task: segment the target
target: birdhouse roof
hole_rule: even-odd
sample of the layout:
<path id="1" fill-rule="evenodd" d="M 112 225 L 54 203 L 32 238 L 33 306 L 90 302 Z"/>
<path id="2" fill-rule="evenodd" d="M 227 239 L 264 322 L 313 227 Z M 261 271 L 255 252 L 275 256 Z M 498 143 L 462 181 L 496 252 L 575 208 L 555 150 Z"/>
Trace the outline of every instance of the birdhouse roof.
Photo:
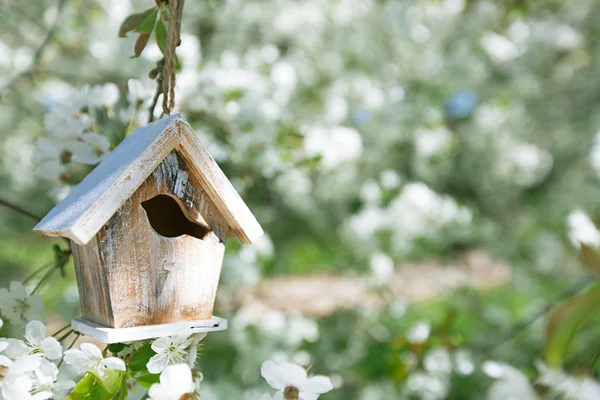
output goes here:
<path id="1" fill-rule="evenodd" d="M 147 178 L 171 151 L 176 150 L 189 165 L 189 175 L 201 183 L 203 188 L 214 203 L 217 209 L 229 226 L 233 236 L 237 236 L 243 243 L 253 243 L 263 234 L 263 230 L 249 209 L 215 161 L 201 143 L 193 130 L 184 118 L 177 114 L 160 120 L 135 130 L 114 149 L 104 161 L 100 164 L 34 227 L 34 231 L 44 235 L 66 237 L 79 244 L 87 244 Z"/>

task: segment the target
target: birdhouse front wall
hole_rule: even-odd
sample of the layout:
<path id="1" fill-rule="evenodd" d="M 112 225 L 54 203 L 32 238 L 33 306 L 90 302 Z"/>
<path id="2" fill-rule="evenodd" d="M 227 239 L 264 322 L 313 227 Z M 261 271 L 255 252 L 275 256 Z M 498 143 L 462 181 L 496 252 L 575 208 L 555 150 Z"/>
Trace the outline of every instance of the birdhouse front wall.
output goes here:
<path id="1" fill-rule="evenodd" d="M 83 316 L 87 320 L 109 327 L 120 328 L 207 319 L 211 318 L 223 259 L 228 227 L 216 208 L 203 189 L 203 184 L 191 177 L 185 161 L 175 149 L 162 162 L 89 243 L 83 246 L 74 244 L 75 263 Z"/>

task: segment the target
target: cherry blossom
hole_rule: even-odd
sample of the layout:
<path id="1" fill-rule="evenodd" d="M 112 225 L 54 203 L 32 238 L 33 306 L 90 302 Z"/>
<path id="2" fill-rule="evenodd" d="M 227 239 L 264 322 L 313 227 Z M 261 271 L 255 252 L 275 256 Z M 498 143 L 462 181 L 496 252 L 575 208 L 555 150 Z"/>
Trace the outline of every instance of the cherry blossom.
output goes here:
<path id="1" fill-rule="evenodd" d="M 95 345 L 91 343 L 84 343 L 80 345 L 80 349 L 71 349 L 66 351 L 64 355 L 64 361 L 68 364 L 74 367 L 78 374 L 82 374 L 86 372 L 90 372 L 99 376 L 103 376 L 105 370 L 115 370 L 126 371 L 126 366 L 122 359 L 115 357 L 110 357 L 104 358 L 99 348 Z"/>
<path id="2" fill-rule="evenodd" d="M 333 386 L 330 379 L 327 377 L 319 375 L 308 377 L 305 369 L 298 365 L 286 362 L 278 364 L 271 360 L 263 362 L 261 369 L 261 374 L 270 386 L 278 391 L 273 399 L 283 399 L 284 395 L 292 392 L 301 400 L 316 400 L 319 396 L 332 390 Z"/>
<path id="3" fill-rule="evenodd" d="M 39 319 L 43 311 L 43 304 L 41 298 L 36 295 L 28 295 L 26 289 L 21 282 L 14 281 L 9 284 L 9 290 L 5 289 L 0 289 L 0 311 L 4 317 L 8 319 L 11 324 L 18 325 L 24 320 L 28 321 L 35 319 Z"/>
<path id="4" fill-rule="evenodd" d="M 148 361 L 147 366 L 149 372 L 154 374 L 161 373 L 168 366 L 174 364 L 182 363 L 187 361 L 188 351 L 188 347 L 192 344 L 194 340 L 192 337 L 179 335 L 177 336 L 159 338 L 152 343 L 151 347 L 153 351 L 157 353 Z"/>
<path id="5" fill-rule="evenodd" d="M 189 400 L 197 398 L 195 394 L 195 385 L 192 376 L 191 368 L 185 363 L 171 365 L 165 368 L 160 377 L 160 382 L 152 385 L 148 393 L 149 398 L 153 400 L 178 400 L 182 399 Z"/>
<path id="6" fill-rule="evenodd" d="M 14 339 L 7 339 L 10 345 L 6 352 L 8 356 L 15 358 L 23 354 L 37 354 L 50 360 L 55 360 L 60 358 L 62 354 L 62 348 L 58 340 L 51 336 L 46 336 L 46 326 L 38 320 L 27 323 L 25 330 L 25 334 L 26 342 Z"/>

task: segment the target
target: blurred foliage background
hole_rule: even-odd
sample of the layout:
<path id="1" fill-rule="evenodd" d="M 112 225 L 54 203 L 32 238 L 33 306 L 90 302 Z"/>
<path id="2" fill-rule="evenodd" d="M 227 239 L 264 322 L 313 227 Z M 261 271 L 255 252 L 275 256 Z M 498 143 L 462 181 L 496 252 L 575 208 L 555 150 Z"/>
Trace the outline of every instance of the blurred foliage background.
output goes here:
<path id="1" fill-rule="evenodd" d="M 267 389 L 258 372 L 264 358 L 289 359 L 311 366 L 311 372 L 330 374 L 338 389 L 324 397 L 332 399 L 468 399 L 541 398 L 567 392 L 548 381 L 537 361 L 544 359 L 549 314 L 595 279 L 577 258 L 580 243 L 600 247 L 600 234 L 593 222 L 600 213 L 600 79 L 600 5 L 597 1 L 371 0 L 186 1 L 176 89 L 176 111 L 183 113 L 260 221 L 268 235 L 254 247 L 229 241 L 216 312 L 230 319 L 230 330 L 208 336 L 200 366 L 205 376 L 203 399 L 256 399 Z M 153 38 L 139 58 L 132 58 L 136 34 L 118 38 L 119 27 L 128 15 L 154 6 L 151 0 L 41 0 L 34 2 L 0 0 L 0 198 L 41 217 L 123 138 L 128 129 L 147 124 L 156 83 L 147 76 L 162 56 Z M 52 245 L 65 242 L 38 237 L 31 230 L 35 220 L 5 207 L 0 208 L 0 262 L 2 285 L 21 279 L 53 258 Z M 560 359 L 565 375 L 589 384 L 588 397 L 598 393 L 600 323 L 591 316 Z M 64 279 L 57 274 L 42 292 L 50 321 L 58 326 L 78 315 L 79 302 L 71 264 Z M 522 391 L 508 393 L 506 383 Z M 535 386 L 519 385 L 521 377 Z"/>

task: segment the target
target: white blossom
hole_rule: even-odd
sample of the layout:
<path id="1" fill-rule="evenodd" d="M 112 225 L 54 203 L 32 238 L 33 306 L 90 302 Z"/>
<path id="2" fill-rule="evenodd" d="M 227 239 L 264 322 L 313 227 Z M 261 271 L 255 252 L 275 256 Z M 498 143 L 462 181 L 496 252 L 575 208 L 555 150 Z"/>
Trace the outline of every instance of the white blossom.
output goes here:
<path id="1" fill-rule="evenodd" d="M 50 336 L 46 336 L 46 326 L 38 320 L 28 322 L 25 328 L 25 335 L 26 342 L 14 339 L 8 339 L 10 346 L 6 351 L 8 356 L 15 358 L 23 354 L 39 355 L 50 360 L 55 360 L 60 358 L 62 354 L 62 347 L 56 338 Z"/>
<path id="2" fill-rule="evenodd" d="M 126 366 L 122 359 L 115 357 L 110 357 L 104 358 L 99 348 L 95 345 L 91 343 L 82 343 L 79 349 L 71 349 L 66 351 L 64 355 L 64 361 L 68 364 L 74 367 L 77 373 L 82 374 L 89 372 L 99 376 L 103 376 L 105 370 L 113 370 L 126 371 Z"/>
<path id="3" fill-rule="evenodd" d="M 278 391 L 275 398 L 283 399 L 283 395 L 286 390 L 296 390 L 300 400 L 316 400 L 319 396 L 332 390 L 333 386 L 329 377 L 319 375 L 308 377 L 305 369 L 300 366 L 286 362 L 278 364 L 273 361 L 269 360 L 263 363 L 261 369 L 261 375 L 273 389 Z"/>
<path id="4" fill-rule="evenodd" d="M 150 358 L 147 364 L 148 372 L 155 374 L 162 372 L 169 365 L 182 363 L 187 361 L 188 352 L 188 348 L 194 340 L 193 338 L 185 335 L 178 335 L 170 337 L 162 337 L 154 341 L 151 346 L 152 350 L 157 354 Z"/>
<path id="5" fill-rule="evenodd" d="M 58 380 L 58 369 L 55 364 L 44 360 L 42 360 L 39 366 L 34 371 L 35 377 L 33 381 L 32 393 L 51 392 L 54 400 L 61 400 L 65 399 L 69 391 L 75 386 L 75 382 L 68 380 Z"/>
<path id="6" fill-rule="evenodd" d="M 195 392 L 195 386 L 190 368 L 187 364 L 175 364 L 166 367 L 160 376 L 160 383 L 156 383 L 151 386 L 148 392 L 148 395 L 151 400 L 181 400 L 185 395 L 194 394 Z"/>
<path id="7" fill-rule="evenodd" d="M 428 340 L 430 333 L 431 328 L 429 323 L 425 322 L 419 322 L 413 326 L 407 331 L 406 336 L 408 342 L 416 344 L 420 343 L 424 343 Z"/>
<path id="8" fill-rule="evenodd" d="M 14 281 L 9 284 L 9 290 L 4 288 L 0 290 L 0 311 L 5 318 L 13 325 L 19 325 L 23 320 L 27 321 L 39 318 L 43 312 L 43 303 L 41 299 L 38 295 L 28 295 L 26 290 L 22 283 Z"/>
<path id="9" fill-rule="evenodd" d="M 530 382 L 522 372 L 507 364 L 499 363 L 492 361 L 486 361 L 482 368 L 485 374 L 492 378 L 496 379 L 489 389 L 487 400 L 504 400 L 512 398 L 523 400 L 538 400 Z"/>

